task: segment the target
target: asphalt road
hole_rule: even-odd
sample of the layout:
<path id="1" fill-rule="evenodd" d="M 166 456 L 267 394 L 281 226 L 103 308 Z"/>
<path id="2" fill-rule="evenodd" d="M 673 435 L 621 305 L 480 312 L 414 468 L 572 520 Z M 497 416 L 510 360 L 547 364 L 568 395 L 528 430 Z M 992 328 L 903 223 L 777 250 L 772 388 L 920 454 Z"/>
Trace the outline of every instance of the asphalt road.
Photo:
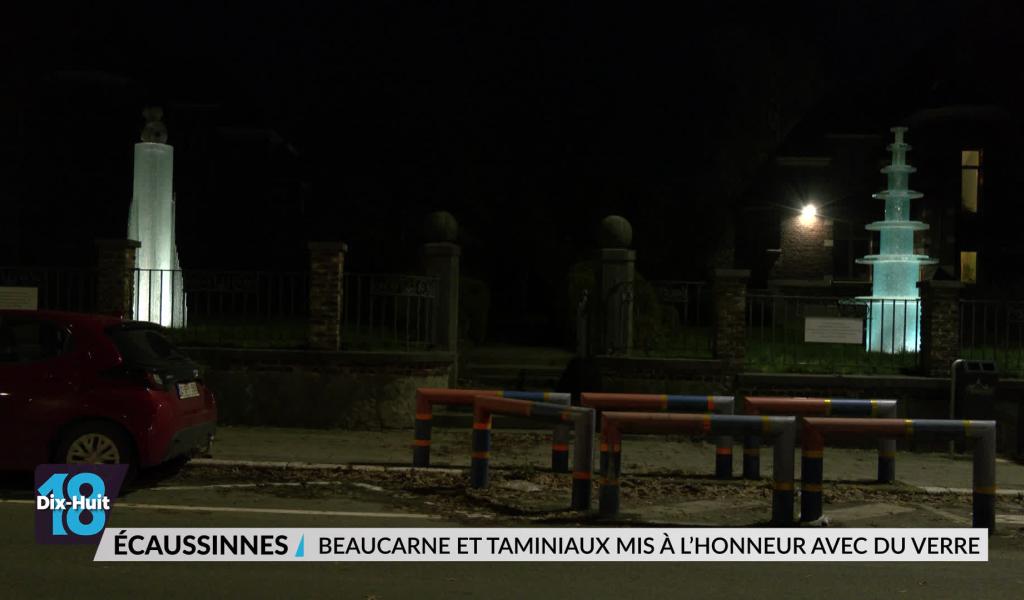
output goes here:
<path id="1" fill-rule="evenodd" d="M 827 593 L 830 598 L 1019 598 L 1024 596 L 1024 552 L 1018 533 L 1002 533 L 991 539 L 989 563 L 816 563 L 734 563 L 626 564 L 432 563 L 318 564 L 92 563 L 94 546 L 38 546 L 33 537 L 33 508 L 24 493 L 7 491 L 0 505 L 0 596 L 12 598 L 223 597 L 270 598 L 327 597 L 383 600 L 405 598 L 664 598 L 815 598 Z M 456 526 L 463 524 L 430 516 L 428 506 L 416 508 L 389 499 L 387 494 L 353 487 L 220 487 L 203 484 L 139 490 L 127 496 L 111 515 L 111 526 L 163 527 L 392 527 Z M 235 512 L 231 509 L 256 507 L 270 511 L 306 511 L 302 512 Z"/>

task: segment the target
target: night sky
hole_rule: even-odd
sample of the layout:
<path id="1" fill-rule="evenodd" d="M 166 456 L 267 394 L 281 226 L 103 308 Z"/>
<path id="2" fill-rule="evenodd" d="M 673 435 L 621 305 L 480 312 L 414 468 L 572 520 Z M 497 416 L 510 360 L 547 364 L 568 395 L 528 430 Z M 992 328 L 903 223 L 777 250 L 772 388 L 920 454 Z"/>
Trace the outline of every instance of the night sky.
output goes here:
<path id="1" fill-rule="evenodd" d="M 703 277 L 727 233 L 718 223 L 731 218 L 792 132 L 812 118 L 829 128 L 859 128 L 882 134 L 896 119 L 937 102 L 1001 103 L 1020 115 L 1020 10 L 1011 3 L 915 2 L 762 3 L 757 9 L 738 2 L 687 3 L 685 11 L 654 13 L 631 5 L 605 10 L 578 3 L 488 3 L 470 8 L 457 3 L 377 2 L 264 6 L 260 3 L 155 3 L 123 10 L 73 4 L 48 7 L 46 13 L 3 20 L 4 76 L 0 85 L 0 197 L 7 215 L 0 264 L 87 264 L 93 238 L 124 236 L 131 191 L 131 158 L 145 104 L 162 105 L 175 153 L 179 252 L 187 267 L 302 269 L 309 239 L 340 239 L 351 244 L 348 268 L 363 272 L 415 271 L 421 219 L 431 210 L 448 209 L 461 221 L 467 275 L 488 281 L 495 296 L 512 284 L 539 296 L 561 293 L 569 265 L 591 256 L 596 223 L 609 212 L 633 220 L 641 272 L 653 278 Z"/>

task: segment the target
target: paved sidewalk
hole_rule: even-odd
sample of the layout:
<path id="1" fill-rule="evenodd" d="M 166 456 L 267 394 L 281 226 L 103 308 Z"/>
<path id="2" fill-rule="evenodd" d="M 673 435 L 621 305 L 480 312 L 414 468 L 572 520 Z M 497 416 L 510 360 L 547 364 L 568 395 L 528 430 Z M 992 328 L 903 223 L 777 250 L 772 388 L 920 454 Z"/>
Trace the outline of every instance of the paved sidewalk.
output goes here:
<path id="1" fill-rule="evenodd" d="M 391 430 L 379 432 L 256 427 L 220 427 L 212 456 L 221 460 L 338 464 L 370 464 L 411 465 L 412 430 Z M 709 475 L 713 472 L 714 449 L 712 445 L 687 439 L 656 436 L 626 437 L 623 446 L 623 468 L 626 473 L 642 473 L 671 471 L 695 475 Z M 897 480 L 914 486 L 965 489 L 971 488 L 972 461 L 970 453 L 953 457 L 940 453 L 920 453 L 900 452 L 897 457 Z M 542 467 L 550 465 L 550 434 L 540 431 L 499 430 L 494 430 L 491 456 L 493 465 L 498 468 L 531 465 Z M 871 481 L 875 477 L 876 453 L 871 450 L 827 448 L 825 452 L 825 481 Z M 469 467 L 470 431 L 437 428 L 434 432 L 432 450 L 432 466 Z M 997 465 L 997 480 L 1000 490 L 1024 491 L 1024 465 L 1000 459 Z M 762 453 L 762 476 L 771 474 L 771 451 L 767 447 Z M 734 474 L 740 476 L 742 450 L 738 445 L 734 451 Z"/>

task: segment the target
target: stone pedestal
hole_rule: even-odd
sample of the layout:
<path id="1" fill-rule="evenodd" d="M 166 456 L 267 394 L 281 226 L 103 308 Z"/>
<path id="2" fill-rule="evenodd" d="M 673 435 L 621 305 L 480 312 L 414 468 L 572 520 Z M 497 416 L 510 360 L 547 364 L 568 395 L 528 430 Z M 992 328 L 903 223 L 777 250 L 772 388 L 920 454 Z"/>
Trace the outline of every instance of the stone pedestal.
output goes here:
<path id="1" fill-rule="evenodd" d="M 624 248 L 604 248 L 599 251 L 600 271 L 600 289 L 605 325 L 603 351 L 610 354 L 629 354 L 633 346 L 634 308 L 634 287 L 636 251 Z"/>
<path id="2" fill-rule="evenodd" d="M 133 307 L 134 285 L 137 253 L 141 245 L 139 241 L 126 239 L 105 239 L 95 241 L 97 252 L 96 309 L 98 313 L 129 319 L 134 318 Z"/>
<path id="3" fill-rule="evenodd" d="M 712 288 L 715 318 L 713 337 L 713 349 L 714 357 L 723 361 L 731 370 L 738 371 L 743 367 L 746 351 L 746 328 L 745 319 L 747 282 L 750 276 L 750 270 L 719 269 L 714 271 Z"/>
<path id="4" fill-rule="evenodd" d="M 600 330 L 603 338 L 600 351 L 609 354 L 628 355 L 633 348 L 635 263 L 636 252 L 630 249 L 633 233 L 631 223 L 623 217 L 616 215 L 611 215 L 604 218 L 600 225 L 600 241 L 602 248 L 599 252 L 598 289 L 603 322 Z"/>
<path id="5" fill-rule="evenodd" d="M 310 242 L 308 246 L 310 251 L 309 294 L 309 325 L 308 340 L 310 348 L 324 350 L 336 350 L 340 349 L 343 290 L 344 259 L 347 251 L 347 244 L 340 242 Z"/>
<path id="6" fill-rule="evenodd" d="M 437 308 L 436 313 L 436 343 L 438 348 L 456 352 L 458 344 L 459 324 L 458 325 L 460 263 L 461 247 L 453 242 L 430 242 L 423 245 L 424 270 L 427 276 L 438 278 Z"/>
<path id="7" fill-rule="evenodd" d="M 959 300 L 963 284 L 956 281 L 940 281 L 933 280 L 917 282 L 921 300 L 921 313 L 920 332 L 921 336 L 920 363 L 925 374 L 937 377 L 951 377 L 951 363 L 958 357 L 960 321 Z"/>

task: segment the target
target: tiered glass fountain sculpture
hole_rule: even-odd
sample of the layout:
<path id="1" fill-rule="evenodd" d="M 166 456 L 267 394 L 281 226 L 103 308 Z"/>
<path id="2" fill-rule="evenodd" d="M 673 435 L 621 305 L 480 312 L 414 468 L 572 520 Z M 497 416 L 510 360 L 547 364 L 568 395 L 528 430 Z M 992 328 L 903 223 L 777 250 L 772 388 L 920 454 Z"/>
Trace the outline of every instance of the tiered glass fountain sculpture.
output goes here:
<path id="1" fill-rule="evenodd" d="M 871 265 L 873 272 L 872 296 L 858 298 L 867 304 L 867 338 L 865 342 L 868 351 L 887 353 L 916 352 L 919 348 L 920 305 L 917 285 L 922 265 L 938 262 L 924 255 L 914 254 L 914 232 L 928 229 L 928 224 L 910 220 L 910 200 L 921 198 L 922 194 L 908 188 L 909 175 L 917 170 L 906 163 L 906 154 L 911 147 L 903 141 L 907 127 L 894 127 L 895 141 L 887 147 L 891 153 L 891 163 L 880 171 L 887 175 L 888 189 L 872 196 L 885 202 L 884 220 L 871 223 L 865 227 L 870 231 L 878 231 L 880 240 L 879 254 L 868 255 L 858 260 L 858 263 Z"/>

